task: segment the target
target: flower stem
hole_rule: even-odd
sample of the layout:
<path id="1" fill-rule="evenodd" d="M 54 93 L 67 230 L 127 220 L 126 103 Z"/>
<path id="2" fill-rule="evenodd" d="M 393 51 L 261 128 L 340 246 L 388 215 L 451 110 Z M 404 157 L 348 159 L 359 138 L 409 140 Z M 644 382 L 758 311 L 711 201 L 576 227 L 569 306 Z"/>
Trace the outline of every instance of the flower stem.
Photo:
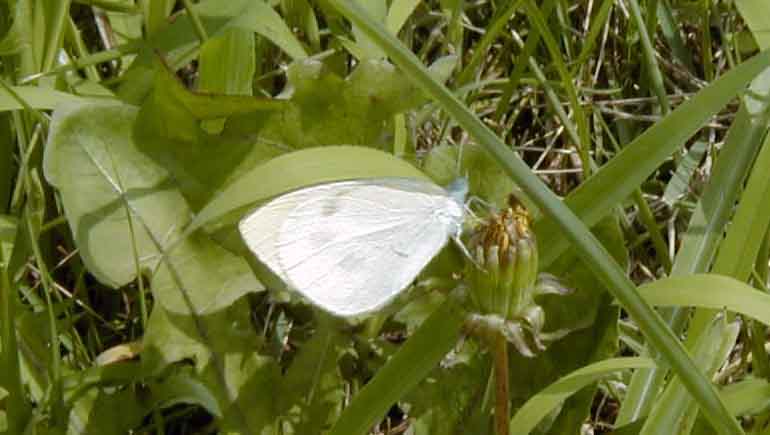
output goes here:
<path id="1" fill-rule="evenodd" d="M 510 417 L 509 400 L 509 369 L 507 345 L 507 341 L 503 334 L 498 331 L 495 338 L 494 356 L 495 372 L 495 435 L 509 435 L 509 421 Z"/>

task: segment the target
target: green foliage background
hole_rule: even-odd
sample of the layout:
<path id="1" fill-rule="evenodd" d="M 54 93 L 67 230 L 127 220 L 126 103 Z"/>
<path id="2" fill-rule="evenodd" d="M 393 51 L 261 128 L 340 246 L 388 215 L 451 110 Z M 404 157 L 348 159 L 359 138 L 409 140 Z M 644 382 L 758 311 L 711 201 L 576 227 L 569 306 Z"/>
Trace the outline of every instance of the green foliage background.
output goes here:
<path id="1" fill-rule="evenodd" d="M 406 293 L 380 313 L 364 319 L 338 320 L 302 302 L 252 257 L 234 226 L 245 213 L 275 196 L 309 185 L 345 179 L 394 176 L 426 178 L 444 186 L 458 176 L 468 176 L 472 195 L 492 207 L 505 207 L 511 193 L 531 210 L 543 269 L 573 291 L 567 296 L 544 295 L 536 301 L 545 309 L 545 331 L 565 335 L 533 358 L 521 356 L 510 345 L 510 433 L 575 434 L 589 429 L 599 433 L 768 433 L 770 360 L 765 349 L 770 310 L 768 290 L 770 157 L 767 135 L 770 97 L 770 9 L 761 0 L 568 2 L 556 0 L 417 1 L 202 0 L 18 0 L 0 3 L 0 432 L 15 434 L 225 433 L 232 434 L 494 433 L 493 355 L 485 342 L 463 333 L 468 304 L 462 289 L 462 258 L 449 247 L 439 255 Z"/>

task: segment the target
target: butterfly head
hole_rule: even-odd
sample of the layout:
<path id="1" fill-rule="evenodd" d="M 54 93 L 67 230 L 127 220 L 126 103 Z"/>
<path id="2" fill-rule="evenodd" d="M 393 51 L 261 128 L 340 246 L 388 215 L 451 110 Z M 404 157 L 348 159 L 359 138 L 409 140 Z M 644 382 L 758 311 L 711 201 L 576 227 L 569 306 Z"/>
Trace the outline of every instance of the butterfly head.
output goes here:
<path id="1" fill-rule="evenodd" d="M 450 183 L 446 188 L 447 193 L 459 204 L 464 204 L 469 192 L 469 182 L 467 177 L 459 177 Z"/>

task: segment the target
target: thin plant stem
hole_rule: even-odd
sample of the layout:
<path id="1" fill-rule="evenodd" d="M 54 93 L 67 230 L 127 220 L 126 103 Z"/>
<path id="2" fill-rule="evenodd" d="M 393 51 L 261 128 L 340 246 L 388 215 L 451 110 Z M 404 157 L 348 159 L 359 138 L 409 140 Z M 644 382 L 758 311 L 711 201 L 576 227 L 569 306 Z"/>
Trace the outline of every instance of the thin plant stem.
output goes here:
<path id="1" fill-rule="evenodd" d="M 631 15 L 637 26 L 642 46 L 642 52 L 644 57 L 648 75 L 654 92 L 658 100 L 662 114 L 668 114 L 671 110 L 669 101 L 664 87 L 663 78 L 655 56 L 655 52 L 649 35 L 647 31 L 647 26 L 642 17 L 640 8 L 637 0 L 628 0 L 628 4 L 631 11 Z M 647 12 L 652 16 L 656 14 L 655 10 L 652 9 Z"/>
<path id="2" fill-rule="evenodd" d="M 4 386 L 7 390 L 10 396 L 18 399 L 6 401 L 6 411 L 7 433 L 21 433 L 27 416 L 26 401 L 20 399 L 24 396 L 21 380 L 21 376 L 15 328 L 15 309 L 17 301 L 15 289 L 11 284 L 8 274 L 8 259 L 3 258 L 3 250 L 0 248 L 0 325 L 2 329 L 0 340 L 2 347 L 0 354 L 0 367 L 7 381 Z"/>
<path id="3" fill-rule="evenodd" d="M 767 328 L 761 323 L 755 320 L 751 320 L 751 341 L 752 363 L 753 372 L 758 376 L 766 379 L 770 378 L 770 359 L 764 345 L 766 340 Z M 767 292 L 768 264 L 768 259 L 770 256 L 770 231 L 768 231 L 765 237 L 756 261 L 756 270 L 754 277 L 757 287 L 763 291 Z"/>
<path id="4" fill-rule="evenodd" d="M 188 0 L 182 0 L 182 2 L 190 19 L 196 34 L 202 44 L 208 40 L 208 36 L 200 18 L 197 13 L 193 10 L 192 3 Z"/>
<path id="5" fill-rule="evenodd" d="M 494 415 L 496 435 L 509 435 L 510 414 L 509 391 L 509 371 L 508 344 L 506 338 L 499 332 L 495 334 L 494 352 L 495 388 L 495 410 Z"/>
<path id="6" fill-rule="evenodd" d="M 69 18 L 69 12 L 71 0 L 61 0 L 52 3 L 56 6 L 52 14 L 51 25 L 46 31 L 48 34 L 48 39 L 46 42 L 45 55 L 41 70 L 46 71 L 52 69 L 63 40 L 67 22 Z"/>

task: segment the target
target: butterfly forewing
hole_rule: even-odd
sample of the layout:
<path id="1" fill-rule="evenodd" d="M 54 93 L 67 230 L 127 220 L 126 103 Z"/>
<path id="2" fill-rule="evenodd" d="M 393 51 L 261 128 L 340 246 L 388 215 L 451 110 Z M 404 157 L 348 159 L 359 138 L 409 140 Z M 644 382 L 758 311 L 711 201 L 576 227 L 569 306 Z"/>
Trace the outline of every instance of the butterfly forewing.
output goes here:
<path id="1" fill-rule="evenodd" d="M 446 243 L 449 235 L 457 231 L 462 220 L 462 206 L 449 197 L 443 189 L 427 181 L 395 178 L 348 181 L 319 185 L 293 192 L 273 200 L 242 221 L 241 231 L 253 252 L 291 287 L 325 310 L 340 315 L 356 315 L 377 309 L 389 301 L 410 283 Z M 273 235 L 256 237 L 259 231 L 268 230 L 272 223 Z"/>

